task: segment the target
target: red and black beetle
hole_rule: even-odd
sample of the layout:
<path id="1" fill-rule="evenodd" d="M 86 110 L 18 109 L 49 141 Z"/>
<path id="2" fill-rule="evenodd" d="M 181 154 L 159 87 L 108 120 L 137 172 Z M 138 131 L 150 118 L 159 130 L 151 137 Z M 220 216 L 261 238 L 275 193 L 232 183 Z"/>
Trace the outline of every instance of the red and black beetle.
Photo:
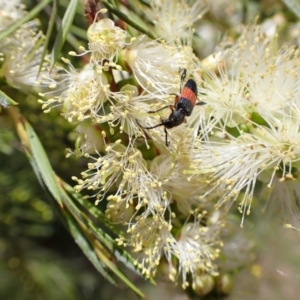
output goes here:
<path id="1" fill-rule="evenodd" d="M 152 129 L 160 126 L 164 126 L 165 135 L 166 141 L 166 146 L 170 146 L 169 145 L 167 130 L 168 129 L 175 127 L 181 124 L 186 121 L 186 117 L 191 115 L 195 105 L 203 105 L 207 103 L 201 101 L 196 103 L 198 91 L 196 82 L 192 79 L 189 79 L 185 84 L 183 88 L 182 87 L 183 82 L 186 76 L 186 69 L 183 69 L 181 77 L 181 82 L 180 95 L 175 94 L 175 101 L 174 105 L 168 105 L 164 107 L 154 111 L 150 111 L 147 113 L 155 113 L 169 107 L 172 111 L 168 118 L 169 119 L 163 119 L 160 124 L 154 125 L 156 126 L 146 127 L 140 126 L 145 129 Z"/>

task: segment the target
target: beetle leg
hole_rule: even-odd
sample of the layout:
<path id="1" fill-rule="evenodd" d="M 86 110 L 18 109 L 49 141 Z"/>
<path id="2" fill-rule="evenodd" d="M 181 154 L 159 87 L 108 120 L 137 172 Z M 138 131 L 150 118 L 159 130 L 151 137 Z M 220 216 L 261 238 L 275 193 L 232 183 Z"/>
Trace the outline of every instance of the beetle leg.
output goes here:
<path id="1" fill-rule="evenodd" d="M 168 147 L 170 145 L 170 141 L 168 141 L 168 134 L 166 129 L 164 126 L 165 138 L 166 146 Z"/>
<path id="2" fill-rule="evenodd" d="M 149 111 L 147 112 L 150 113 L 155 113 L 162 110 L 166 108 L 170 108 L 170 110 L 172 106 L 173 108 L 173 105 L 169 105 L 165 106 L 157 110 Z"/>
<path id="3" fill-rule="evenodd" d="M 199 106 L 207 104 L 205 102 L 201 101 L 194 104 L 198 106 Z"/>

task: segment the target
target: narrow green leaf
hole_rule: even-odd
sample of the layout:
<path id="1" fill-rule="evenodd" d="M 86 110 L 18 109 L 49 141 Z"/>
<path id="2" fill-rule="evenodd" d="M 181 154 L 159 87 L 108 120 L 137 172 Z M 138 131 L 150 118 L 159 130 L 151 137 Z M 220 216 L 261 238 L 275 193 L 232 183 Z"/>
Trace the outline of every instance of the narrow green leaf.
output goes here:
<path id="1" fill-rule="evenodd" d="M 48 188 L 50 192 L 57 201 L 62 204 L 61 198 L 60 191 L 59 187 L 55 178 L 54 173 L 47 156 L 44 150 L 42 145 L 30 124 L 26 121 L 25 127 L 28 137 L 31 152 L 37 168 L 45 184 Z"/>
<path id="2" fill-rule="evenodd" d="M 50 66 L 52 69 L 59 56 L 64 43 L 72 25 L 73 20 L 76 12 L 76 10 L 79 0 L 71 0 L 69 4 L 65 14 L 62 20 L 62 23 L 58 31 L 58 32 L 51 55 L 51 61 Z"/>
<path id="3" fill-rule="evenodd" d="M 130 269 L 134 271 L 142 277 L 154 284 L 153 278 L 146 278 L 139 268 L 134 264 L 135 260 L 125 249 L 118 245 L 114 239 L 108 234 L 99 228 L 96 224 L 92 222 L 90 216 L 84 215 L 83 214 L 82 210 L 80 210 L 74 213 L 80 218 L 84 216 L 84 220 L 81 219 L 92 232 L 99 241 L 106 246 L 108 250 L 114 254 L 118 261 L 122 262 L 124 264 Z M 104 214 L 92 204 L 90 202 L 83 198 L 81 194 L 75 192 L 71 186 L 66 183 L 62 184 L 66 189 L 72 196 L 87 212 L 91 214 L 91 216 L 98 220 L 108 228 L 114 233 L 119 236 L 123 235 L 124 233 L 110 223 L 108 221 Z M 125 283 L 131 288 L 133 288 L 132 284 L 127 280 Z M 74 211 L 78 209 L 73 207 Z M 139 291 L 139 296 L 142 293 Z M 68 205 L 72 203 L 71 202 L 68 204 L 64 204 Z M 80 214 L 82 216 L 78 216 Z"/>
<path id="4" fill-rule="evenodd" d="M 140 297 L 143 298 L 145 297 L 143 293 L 125 276 L 117 267 L 115 264 L 114 264 L 109 260 L 108 259 L 104 260 L 104 258 L 101 258 L 102 262 L 104 262 L 106 266 L 110 269 L 126 284 Z"/>
<path id="5" fill-rule="evenodd" d="M 68 228 L 74 239 L 77 244 L 81 249 L 86 256 L 100 273 L 101 274 L 113 284 L 116 285 L 116 284 L 115 280 L 111 277 L 105 269 L 104 270 L 103 264 L 99 259 L 94 250 L 92 246 L 85 236 L 81 231 L 81 230 L 76 222 L 76 220 L 65 212 L 64 213 L 64 217 L 63 217 L 67 222 Z"/>
<path id="6" fill-rule="evenodd" d="M 4 107 L 5 108 L 9 107 L 10 106 L 18 105 L 18 103 L 16 102 L 3 92 L 0 89 L 0 106 Z"/>
<path id="7" fill-rule="evenodd" d="M 87 30 L 85 29 L 79 28 L 78 26 L 72 25 L 71 28 L 72 33 L 80 38 L 85 41 L 87 40 Z"/>
<path id="8" fill-rule="evenodd" d="M 133 258 L 122 248 L 118 246 L 115 240 L 111 238 L 111 236 L 102 230 L 95 224 L 91 220 L 90 216 L 88 216 L 81 210 L 75 205 L 74 200 L 85 208 L 87 212 L 94 211 L 91 215 L 101 222 L 101 223 L 106 225 L 110 230 L 116 234 L 121 235 L 123 232 L 119 230 L 107 221 L 107 220 L 103 213 L 85 199 L 83 199 L 81 194 L 75 192 L 73 188 L 66 183 L 62 183 L 62 185 L 71 194 L 74 199 L 73 201 L 63 190 L 63 202 L 73 215 L 74 215 L 82 222 L 86 225 L 100 242 L 105 245 L 110 252 L 116 252 L 116 249 L 119 249 L 116 254 L 123 256 L 122 261 L 127 260 L 132 261 L 132 268 L 135 269 L 133 262 Z M 140 274 L 139 270 L 135 270 Z M 101 215 L 101 218 L 98 217 Z"/>
<path id="9" fill-rule="evenodd" d="M 80 46 L 82 46 L 82 42 L 78 40 L 74 34 L 70 33 L 68 34 L 66 39 L 71 46 L 75 49 L 79 49 Z"/>
<path id="10" fill-rule="evenodd" d="M 90 219 L 86 219 L 86 224 L 93 233 L 109 250 L 113 253 L 117 260 L 123 263 L 127 267 L 146 280 L 148 280 L 152 283 L 154 283 L 153 278 L 147 278 L 141 271 L 135 263 L 136 260 L 123 248 L 119 246 L 115 240 L 108 234 L 95 225 Z M 140 291 L 121 273 L 118 272 L 118 274 L 113 270 L 116 274 L 118 276 L 133 290 L 138 294 L 142 295 Z"/>
<path id="11" fill-rule="evenodd" d="M 117 229 L 110 223 L 108 221 L 103 212 L 96 207 L 88 201 L 85 199 L 83 197 L 80 193 L 75 192 L 74 188 L 68 184 L 64 182 L 64 186 L 67 192 L 81 205 L 95 218 L 98 220 L 108 228 L 114 232 L 115 234 L 120 235 L 124 232 L 122 231 Z"/>
<path id="12" fill-rule="evenodd" d="M 34 18 L 41 10 L 49 4 L 52 0 L 43 0 L 37 5 L 21 19 L 13 24 L 5 30 L 0 33 L 0 41 L 11 34 L 15 31 L 23 24 Z"/>
<path id="13" fill-rule="evenodd" d="M 107 9 L 129 25 L 131 26 L 140 32 L 145 34 L 149 37 L 153 39 L 157 39 L 153 32 L 150 31 L 146 28 L 141 25 L 131 18 L 126 14 L 121 11 L 112 5 L 112 4 L 105 0 L 101 0 L 102 3 Z"/>
<path id="14" fill-rule="evenodd" d="M 142 277 L 144 276 L 140 271 L 134 264 L 134 260 L 130 254 L 118 245 L 114 239 L 108 234 L 101 229 L 95 224 L 94 224 L 89 216 L 85 215 L 83 211 L 79 209 L 69 197 L 64 193 L 63 197 L 64 203 L 69 210 L 76 215 L 81 222 L 90 230 L 89 234 L 91 234 L 109 250 L 109 252 L 114 254 L 118 261 L 120 261 L 140 275 Z M 142 292 L 138 289 L 135 286 L 114 264 L 112 264 L 110 260 L 106 259 L 105 261 L 101 261 L 126 284 L 138 295 L 143 298 Z M 62 186 L 74 197 L 76 201 L 81 203 L 92 209 L 95 209 L 94 216 L 102 214 L 102 220 L 106 219 L 102 212 L 101 212 L 95 207 L 90 203 L 87 200 L 83 199 L 81 194 L 76 193 L 72 187 L 66 183 L 63 183 Z M 115 228 L 105 220 L 104 224 L 109 225 L 108 227 L 115 232 L 117 228 Z M 95 214 L 97 210 L 98 214 Z M 151 279 L 149 280 L 154 283 Z M 144 278 L 148 280 L 148 278 Z"/>
<path id="15" fill-rule="evenodd" d="M 39 67 L 38 73 L 40 73 L 41 69 L 43 65 L 45 55 L 46 55 L 50 39 L 52 34 L 56 19 L 57 15 L 58 7 L 58 0 L 53 0 L 53 5 L 50 18 L 48 25 L 45 41 L 43 47 L 44 45 L 42 56 Z"/>
<path id="16" fill-rule="evenodd" d="M 299 20 L 300 18 L 300 8 L 299 1 L 293 0 L 282 0 L 282 2 L 284 2 L 287 7 L 298 17 Z"/>

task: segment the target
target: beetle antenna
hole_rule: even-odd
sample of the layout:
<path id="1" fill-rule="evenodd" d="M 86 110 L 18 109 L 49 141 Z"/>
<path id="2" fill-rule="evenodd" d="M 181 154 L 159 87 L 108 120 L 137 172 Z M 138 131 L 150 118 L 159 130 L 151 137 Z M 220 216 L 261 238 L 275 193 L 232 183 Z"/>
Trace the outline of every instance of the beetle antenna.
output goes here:
<path id="1" fill-rule="evenodd" d="M 186 69 L 184 69 L 186 68 L 182 69 L 181 77 L 180 88 L 180 93 L 181 93 L 183 85 L 183 82 L 186 76 Z"/>
<path id="2" fill-rule="evenodd" d="M 146 127 L 142 126 L 136 119 L 136 121 L 141 128 L 146 129 L 153 129 L 157 127 L 165 125 L 162 123 L 158 124 L 154 126 L 148 127 Z"/>
<path id="3" fill-rule="evenodd" d="M 168 147 L 170 145 L 170 141 L 168 141 L 168 133 L 166 129 L 166 127 L 164 127 L 165 137 L 166 146 Z"/>
<path id="4" fill-rule="evenodd" d="M 143 129 L 153 129 L 157 127 L 162 126 L 165 124 L 161 123 L 154 126 L 150 127 L 144 127 L 140 125 Z"/>
<path id="5" fill-rule="evenodd" d="M 160 126 L 164 126 L 164 125 L 163 123 L 158 124 L 154 126 L 149 127 L 145 127 L 141 125 L 138 121 L 137 119 L 136 121 L 137 123 L 141 128 L 146 129 L 152 129 Z M 168 147 L 170 144 L 170 142 L 168 140 L 168 133 L 165 127 L 164 127 L 165 137 L 166 146 Z"/>

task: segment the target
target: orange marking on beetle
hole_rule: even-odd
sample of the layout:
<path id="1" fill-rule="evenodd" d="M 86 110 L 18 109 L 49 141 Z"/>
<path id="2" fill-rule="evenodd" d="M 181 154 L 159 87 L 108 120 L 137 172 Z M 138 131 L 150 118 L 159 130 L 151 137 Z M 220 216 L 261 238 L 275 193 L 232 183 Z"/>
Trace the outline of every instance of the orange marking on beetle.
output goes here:
<path id="1" fill-rule="evenodd" d="M 189 88 L 188 87 L 184 87 L 180 96 L 180 97 L 185 98 L 191 101 L 194 106 L 195 104 L 197 99 L 197 95 Z"/>

